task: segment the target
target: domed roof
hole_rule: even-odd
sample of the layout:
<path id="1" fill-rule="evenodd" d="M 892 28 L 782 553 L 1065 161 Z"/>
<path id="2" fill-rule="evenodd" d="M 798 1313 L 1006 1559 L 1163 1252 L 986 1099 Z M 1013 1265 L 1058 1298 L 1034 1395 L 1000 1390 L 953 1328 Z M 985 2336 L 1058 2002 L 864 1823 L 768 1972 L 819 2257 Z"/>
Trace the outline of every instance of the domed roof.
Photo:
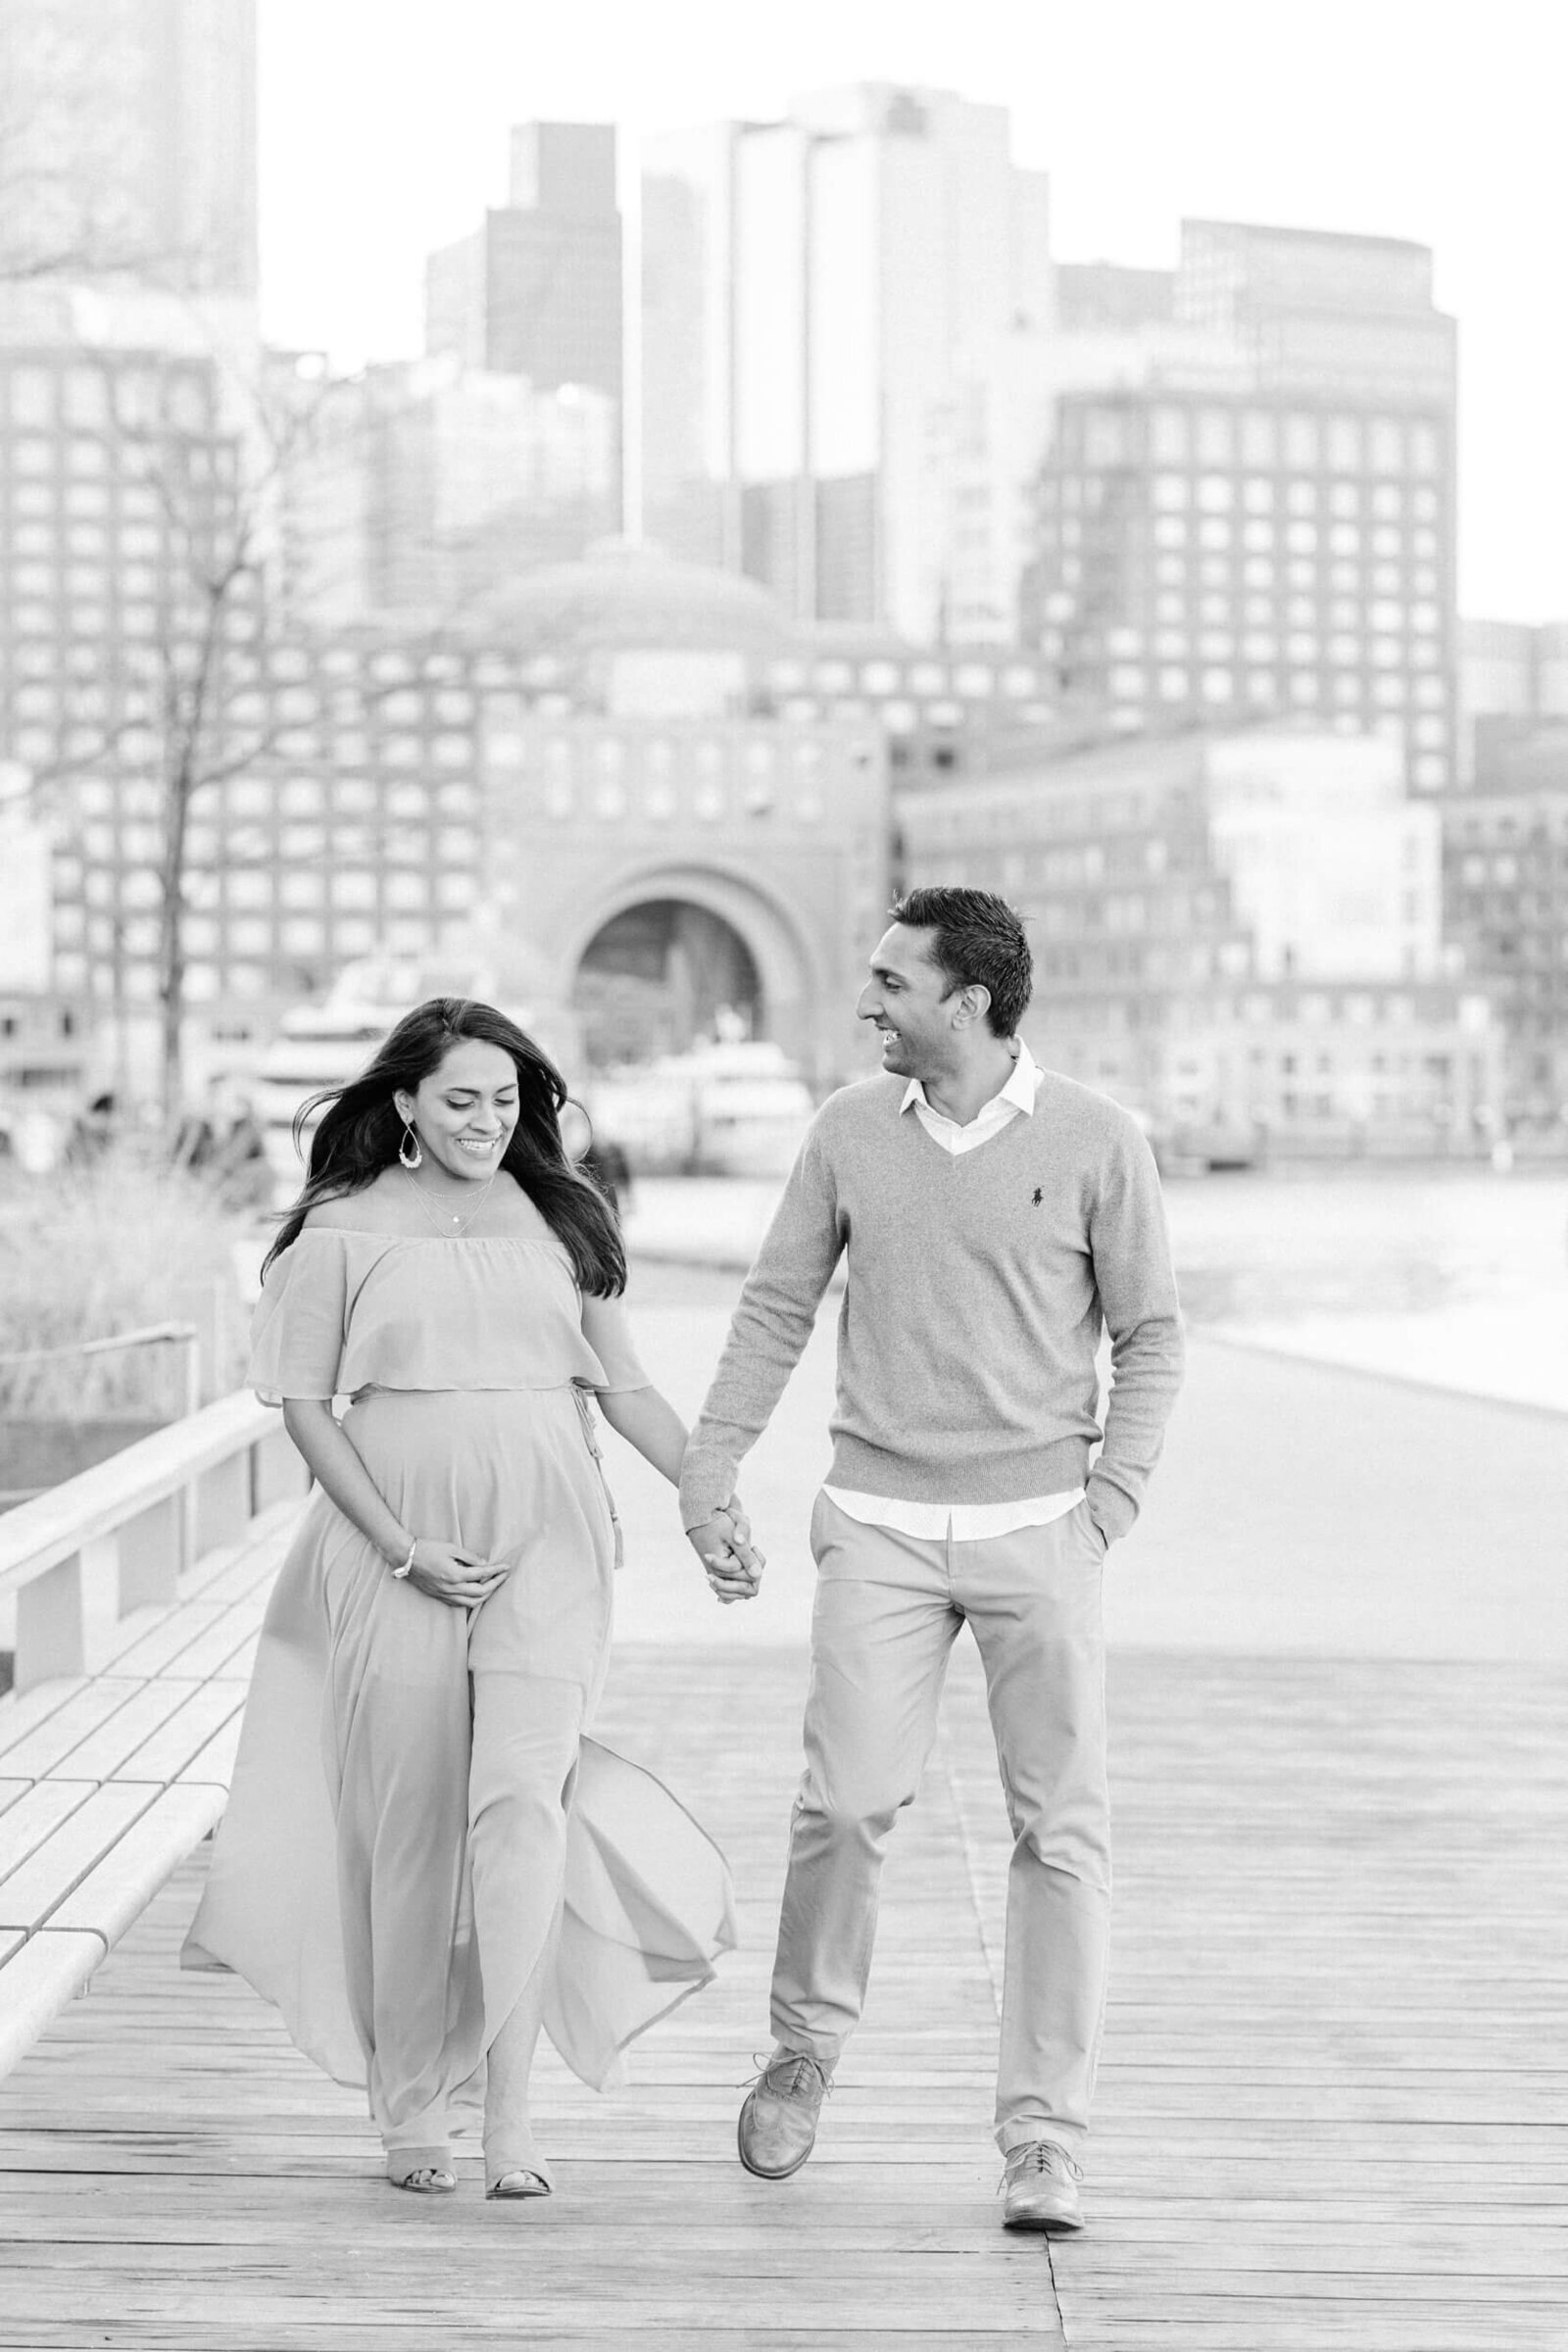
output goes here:
<path id="1" fill-rule="evenodd" d="M 644 650 L 689 650 L 773 654 L 790 642 L 791 624 L 781 606 L 756 582 L 733 572 L 678 560 L 652 546 L 608 539 L 591 546 L 580 560 L 544 565 L 522 573 L 488 596 L 474 615 L 487 632 L 502 632 L 523 653 L 575 656 Z"/>

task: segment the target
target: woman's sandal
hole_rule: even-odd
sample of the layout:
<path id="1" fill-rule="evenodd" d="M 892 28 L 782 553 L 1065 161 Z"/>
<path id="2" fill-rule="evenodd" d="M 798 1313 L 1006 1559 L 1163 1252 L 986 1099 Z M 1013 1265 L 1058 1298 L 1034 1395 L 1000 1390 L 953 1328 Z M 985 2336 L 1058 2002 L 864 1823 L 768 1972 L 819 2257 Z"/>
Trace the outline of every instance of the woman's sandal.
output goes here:
<path id="1" fill-rule="evenodd" d="M 393 2186 L 416 2193 L 442 2195 L 455 2192 L 457 2183 L 447 2149 L 438 2145 L 387 2150 L 386 2159 L 387 2178 Z"/>
<path id="2" fill-rule="evenodd" d="M 487 2181 L 486 2194 L 487 2199 L 506 2200 L 543 2197 L 553 2193 L 553 2183 L 548 2172 L 536 2156 L 531 2156 L 528 2165 L 505 2165 L 500 2172 Z"/>

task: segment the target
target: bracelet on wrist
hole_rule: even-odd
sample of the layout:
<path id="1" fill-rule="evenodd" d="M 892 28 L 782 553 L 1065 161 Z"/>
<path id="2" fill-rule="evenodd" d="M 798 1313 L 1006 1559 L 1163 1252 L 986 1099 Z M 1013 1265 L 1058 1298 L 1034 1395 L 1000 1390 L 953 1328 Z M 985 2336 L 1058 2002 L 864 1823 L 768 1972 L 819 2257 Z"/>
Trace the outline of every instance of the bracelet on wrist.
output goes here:
<path id="1" fill-rule="evenodd" d="M 394 1580 L 403 1580 L 408 1578 L 414 1565 L 418 1541 L 416 1537 L 411 1544 L 407 1554 L 400 1564 L 392 1567 L 391 1574 Z"/>

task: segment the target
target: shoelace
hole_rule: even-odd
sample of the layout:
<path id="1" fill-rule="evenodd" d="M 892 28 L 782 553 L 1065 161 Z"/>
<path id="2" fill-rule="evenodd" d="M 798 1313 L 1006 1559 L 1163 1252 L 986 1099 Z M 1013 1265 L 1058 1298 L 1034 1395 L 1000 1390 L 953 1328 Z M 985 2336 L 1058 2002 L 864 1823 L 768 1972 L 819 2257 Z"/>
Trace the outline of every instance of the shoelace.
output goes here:
<path id="1" fill-rule="evenodd" d="M 1082 2170 L 1066 2151 L 1054 2143 L 1034 2142 L 1022 2145 L 1005 2156 L 1003 2188 L 1029 2174 L 1047 2175 L 1059 2172 L 1076 2181 L 1083 2178 Z"/>
<path id="2" fill-rule="evenodd" d="M 760 2071 L 740 2086 L 747 2089 L 760 2088 L 768 2094 L 788 2098 L 808 2095 L 813 2086 L 811 2078 L 815 2077 L 822 2096 L 831 2096 L 834 2086 L 826 2069 L 809 2055 L 790 2053 L 764 2062 L 757 2052 L 753 2059 Z"/>

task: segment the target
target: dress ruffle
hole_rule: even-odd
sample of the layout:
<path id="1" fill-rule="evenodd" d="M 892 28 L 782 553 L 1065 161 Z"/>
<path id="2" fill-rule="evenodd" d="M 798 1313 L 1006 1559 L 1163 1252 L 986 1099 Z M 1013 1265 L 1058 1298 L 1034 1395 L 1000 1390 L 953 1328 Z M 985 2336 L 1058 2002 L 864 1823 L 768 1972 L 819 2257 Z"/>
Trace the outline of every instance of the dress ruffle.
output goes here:
<path id="1" fill-rule="evenodd" d="M 721 1851 L 656 1775 L 586 1735 L 580 1739 L 575 1790 L 569 1818 L 562 1926 L 545 2011 L 545 2032 L 564 2060 L 585 2084 L 601 2092 L 625 2082 L 625 2051 L 638 2036 L 715 1978 L 715 1961 L 737 1945 L 730 1873 Z M 263 1852 L 234 1838 L 214 1872 L 181 1954 L 182 1969 L 237 1972 L 279 2010 L 293 2042 L 335 2081 L 363 2089 L 368 2071 L 348 2004 L 330 1846 L 308 1855 L 279 1834 L 281 1878 L 266 1876 Z M 281 1834 L 285 1824 L 275 1801 L 264 1807 Z"/>
<path id="2" fill-rule="evenodd" d="M 264 1402 L 356 1395 L 371 1387 L 410 1391 L 540 1390 L 576 1382 L 599 1392 L 634 1389 L 647 1384 L 619 1300 L 585 1298 L 576 1290 L 569 1259 L 554 1236 L 424 1238 L 332 1227 L 308 1228 L 270 1268 L 253 1317 L 250 1383 Z M 528 1311 L 517 1312 L 520 1292 Z"/>

